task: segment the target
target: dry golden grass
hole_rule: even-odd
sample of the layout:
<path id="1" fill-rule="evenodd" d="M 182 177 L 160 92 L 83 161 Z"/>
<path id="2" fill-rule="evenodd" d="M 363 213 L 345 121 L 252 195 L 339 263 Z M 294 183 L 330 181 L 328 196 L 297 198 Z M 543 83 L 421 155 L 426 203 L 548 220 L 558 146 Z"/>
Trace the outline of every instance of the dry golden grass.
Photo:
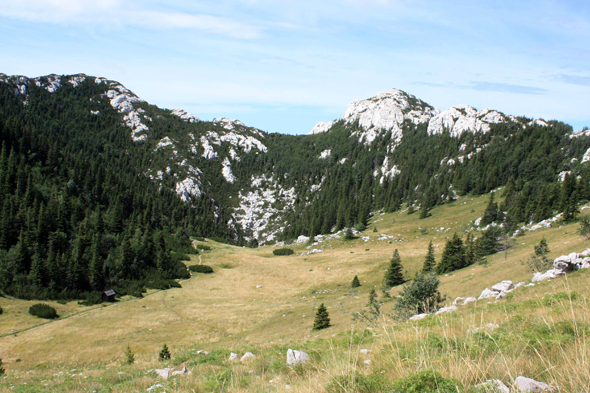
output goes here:
<path id="1" fill-rule="evenodd" d="M 244 347 L 257 348 L 260 357 L 254 377 L 247 366 L 233 366 L 231 375 L 225 382 L 231 391 L 267 391 L 269 380 L 277 375 L 282 380 L 268 391 L 284 391 L 285 380 L 293 383 L 293 391 L 320 391 L 335 376 L 355 370 L 366 374 L 380 367 L 392 379 L 426 367 L 434 367 L 468 385 L 491 376 L 511 380 L 522 372 L 532 377 L 545 367 L 553 382 L 566 378 L 566 363 L 555 361 L 560 355 L 572 362 L 586 362 L 587 346 L 545 348 L 550 352 L 519 356 L 496 351 L 492 362 L 488 353 L 475 355 L 458 350 L 451 356 L 442 356 L 426 344 L 433 333 L 449 342 L 466 336 L 469 328 L 490 322 L 503 325 L 522 313 L 521 309 L 502 309 L 502 304 L 541 298 L 548 292 L 564 292 L 562 279 L 533 288 L 519 289 L 514 298 L 488 307 L 486 301 L 469 306 L 458 313 L 415 324 L 395 324 L 385 315 L 391 312 L 392 302 L 383 307 L 384 316 L 378 337 L 371 338 L 373 364 L 369 369 L 362 364 L 363 357 L 358 354 L 359 343 L 346 345 L 325 341 L 321 358 L 305 370 L 269 369 L 264 367 L 265 351 L 270 351 L 268 359 L 278 356 L 275 349 L 288 346 L 345 337 L 362 330 L 363 326 L 352 321 L 352 314 L 365 306 L 370 288 L 379 289 L 394 248 L 398 249 L 409 278 L 421 268 L 428 244 L 432 239 L 439 261 L 446 239 L 456 232 L 462 234 L 485 209 L 489 197 L 467 197 L 435 209 L 431 217 L 421 220 L 418 214 L 396 213 L 377 215 L 362 236 L 370 236 L 370 241 L 332 239 L 312 248 L 324 248 L 321 254 L 299 255 L 309 250 L 306 245 L 292 246 L 297 255 L 280 257 L 272 255 L 272 246 L 250 250 L 208 241 L 212 249 L 201 254 L 202 263 L 212 266 L 216 272 L 211 275 L 196 274 L 192 279 L 182 282 L 183 288 L 151 292 L 141 299 L 127 298 L 111 306 L 88 308 L 73 302 L 63 305 L 51 302 L 62 318 L 48 323 L 29 315 L 28 307 L 35 302 L 0 298 L 4 314 L 0 316 L 0 355 L 9 374 L 29 372 L 40 377 L 58 370 L 88 366 L 89 373 L 116 379 L 125 347 L 129 344 L 135 353 L 137 362 L 130 370 L 153 368 L 156 354 L 165 342 L 174 354 L 201 349 L 225 348 L 236 351 Z M 472 266 L 441 278 L 441 290 L 451 302 L 456 296 L 478 296 L 484 288 L 503 280 L 529 281 L 532 274 L 522 262 L 530 255 L 533 246 L 545 235 L 551 250 L 550 257 L 586 249 L 586 242 L 576 234 L 577 224 L 529 232 L 516 239 L 505 260 L 503 253 L 490 257 L 488 266 Z M 576 278 L 569 289 L 584 295 L 574 311 L 557 313 L 549 307 L 530 308 L 527 317 L 553 326 L 563 320 L 587 322 L 586 295 L 588 291 L 583 279 Z M 205 387 L 212 375 L 223 372 L 223 366 L 201 364 L 193 366 L 202 373 L 182 380 L 175 389 L 182 391 L 191 384 Z M 323 302 L 328 308 L 333 327 L 319 332 L 311 330 L 316 307 Z M 136 376 L 127 384 L 118 380 L 120 391 L 144 389 L 154 383 L 154 376 Z M 60 386 L 54 379 L 55 386 L 74 391 L 85 384 L 71 381 Z M 350 290 L 350 281 L 357 274 L 362 285 L 357 291 Z M 392 242 L 376 240 L 380 233 L 397 236 Z M 410 359 L 399 351 L 412 346 L 416 355 Z M 401 289 L 393 288 L 392 296 Z M 199 263 L 196 257 L 189 264 Z"/>

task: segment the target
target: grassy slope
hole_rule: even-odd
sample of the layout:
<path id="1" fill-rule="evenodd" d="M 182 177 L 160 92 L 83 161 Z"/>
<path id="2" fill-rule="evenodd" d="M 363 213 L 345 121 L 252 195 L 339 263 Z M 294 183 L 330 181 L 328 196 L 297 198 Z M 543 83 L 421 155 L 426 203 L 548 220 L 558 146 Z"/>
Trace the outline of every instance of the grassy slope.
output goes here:
<path id="1" fill-rule="evenodd" d="M 525 351 L 531 339 L 511 330 L 539 326 L 551 327 L 563 320 L 586 323 L 587 276 L 582 271 L 569 276 L 567 282 L 580 295 L 571 307 L 548 307 L 541 301 L 546 293 L 564 292 L 565 279 L 517 290 L 511 298 L 491 305 L 485 301 L 465 308 L 453 315 L 429 318 L 416 324 L 396 324 L 386 318 L 392 307 L 391 301 L 384 306 L 382 326 L 375 327 L 378 337 L 361 338 L 364 326 L 353 322 L 350 315 L 365 306 L 370 288 L 379 287 L 394 248 L 398 248 L 409 278 L 420 269 L 429 240 L 434 241 L 438 261 L 447 237 L 465 230 L 473 220 L 482 215 L 489 198 L 469 196 L 433 210 L 433 216 L 419 221 L 419 214 L 394 213 L 375 216 L 365 234 L 371 241 L 331 239 L 314 248 L 323 247 L 324 253 L 301 256 L 307 245 L 295 246 L 296 256 L 273 257 L 271 248 L 248 249 L 210 242 L 213 249 L 202 254 L 202 262 L 216 269 L 213 275 L 198 275 L 182 283 L 183 288 L 151 293 L 141 299 L 124 299 L 112 306 L 88 308 L 74 304 L 54 304 L 62 319 L 40 325 L 40 320 L 26 313 L 32 302 L 0 298 L 4 314 L 0 315 L 0 354 L 8 375 L 0 387 L 25 391 L 46 385 L 61 390 L 101 389 L 111 385 L 116 392 L 143 389 L 157 382 L 156 374 L 144 372 L 162 365 L 156 361 L 157 352 L 165 342 L 172 350 L 174 364 L 184 363 L 199 373 L 166 382 L 167 389 L 182 391 L 200 386 L 204 390 L 280 391 L 289 382 L 296 391 L 321 391 L 333 376 L 359 369 L 364 375 L 381 368 L 390 380 L 430 365 L 469 386 L 490 376 L 510 382 L 520 372 L 529 371 L 529 377 L 541 376 L 564 387 L 567 382 L 554 375 L 564 364 L 548 366 L 553 353 L 542 361 Z M 516 239 L 505 260 L 503 253 L 489 257 L 489 267 L 473 266 L 441 278 L 441 291 L 451 301 L 457 296 L 478 296 L 483 289 L 503 280 L 530 281 L 531 274 L 522 263 L 544 235 L 548 241 L 552 257 L 586 249 L 586 243 L 576 234 L 577 224 L 536 231 Z M 466 344 L 473 336 L 466 333 L 468 328 L 489 322 L 496 323 L 508 331 L 509 341 L 479 353 L 487 344 Z M 290 370 L 283 364 L 287 347 L 301 347 L 312 353 L 314 359 L 308 368 Z M 319 332 L 311 331 L 315 309 L 322 301 L 327 305 L 334 327 Z M 350 336 L 374 348 L 372 368 L 357 367 L 358 348 L 350 343 Z M 226 363 L 229 350 L 241 353 L 250 350 L 259 356 L 251 367 Z M 122 354 L 128 343 L 133 350 L 138 361 L 132 366 L 121 365 Z M 363 284 L 357 291 L 350 291 L 350 282 L 356 273 Z M 216 350 L 205 359 L 193 354 L 196 349 Z M 376 240 L 383 232 L 397 237 L 390 242 Z M 280 384 L 269 384 L 268 380 L 278 377 Z M 438 337 L 434 343 L 425 338 L 434 334 Z"/>

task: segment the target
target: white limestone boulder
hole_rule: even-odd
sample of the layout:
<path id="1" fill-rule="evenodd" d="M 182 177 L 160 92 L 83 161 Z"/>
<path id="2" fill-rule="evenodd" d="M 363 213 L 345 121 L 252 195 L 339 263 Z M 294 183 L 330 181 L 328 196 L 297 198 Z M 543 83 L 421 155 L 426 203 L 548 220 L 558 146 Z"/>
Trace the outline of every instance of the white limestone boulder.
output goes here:
<path id="1" fill-rule="evenodd" d="M 164 369 L 155 369 L 154 371 L 161 377 L 165 380 L 167 380 L 170 375 L 170 370 L 172 369 L 166 368 Z"/>
<path id="2" fill-rule="evenodd" d="M 519 376 L 515 379 L 514 386 L 516 392 L 546 392 L 550 391 L 555 390 L 555 387 L 542 382 L 537 381 L 533 379 L 522 376 Z"/>
<path id="3" fill-rule="evenodd" d="M 308 354 L 305 352 L 297 350 L 293 350 L 289 348 L 287 352 L 287 365 L 293 365 L 302 364 L 306 362 L 310 359 Z"/>
<path id="4" fill-rule="evenodd" d="M 501 292 L 507 292 L 513 289 L 515 287 L 512 283 L 512 281 L 506 280 L 492 286 L 492 291 Z"/>
<path id="5" fill-rule="evenodd" d="M 551 269 L 544 273 L 539 273 L 541 272 L 534 273 L 532 278 L 531 280 L 533 283 L 543 281 L 548 279 L 552 279 L 560 277 L 566 274 L 565 272 L 559 270 Z"/>
<path id="6" fill-rule="evenodd" d="M 438 310 L 435 314 L 435 315 L 439 315 L 445 313 L 450 313 L 455 311 L 459 308 L 457 306 L 453 305 L 454 306 L 444 307 Z"/>
<path id="7" fill-rule="evenodd" d="M 480 295 L 478 299 L 479 300 L 489 298 L 496 298 L 500 293 L 500 291 L 498 291 L 490 290 L 489 288 L 485 288 Z"/>
<path id="8" fill-rule="evenodd" d="M 231 352 L 228 360 L 231 361 L 237 361 L 238 359 L 238 355 L 235 353 Z"/>
<path id="9" fill-rule="evenodd" d="M 252 361 L 257 358 L 256 357 L 253 353 L 249 352 L 247 352 L 241 357 L 240 361 L 243 363 L 247 363 Z"/>
<path id="10" fill-rule="evenodd" d="M 475 302 L 478 300 L 474 297 L 468 297 L 463 301 L 463 305 L 466 305 L 473 302 Z"/>
<path id="11" fill-rule="evenodd" d="M 476 385 L 476 388 L 480 388 L 481 389 L 477 391 L 483 391 L 493 393 L 510 393 L 510 389 L 501 381 L 497 379 L 493 379 L 485 382 L 481 384 Z"/>
<path id="12" fill-rule="evenodd" d="M 466 298 L 461 297 L 457 297 L 453 302 L 453 305 L 457 305 L 458 304 Z"/>
<path id="13" fill-rule="evenodd" d="M 420 314 L 418 314 L 414 315 L 408 319 L 411 321 L 414 321 L 423 319 L 429 315 L 430 314 L 424 313 Z"/>

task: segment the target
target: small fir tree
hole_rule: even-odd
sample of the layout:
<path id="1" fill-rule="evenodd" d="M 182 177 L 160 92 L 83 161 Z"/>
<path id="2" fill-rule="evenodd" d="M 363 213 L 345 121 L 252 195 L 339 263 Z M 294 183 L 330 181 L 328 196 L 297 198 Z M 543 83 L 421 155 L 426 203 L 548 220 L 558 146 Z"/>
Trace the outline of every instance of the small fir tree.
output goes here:
<path id="1" fill-rule="evenodd" d="M 129 343 L 125 352 L 125 362 L 128 364 L 132 364 L 135 362 L 135 358 L 133 352 L 132 353 Z M 161 356 L 161 353 L 160 354 Z"/>
<path id="2" fill-rule="evenodd" d="M 455 233 L 452 239 L 447 240 L 440 263 L 436 267 L 436 274 L 442 274 L 465 267 L 466 265 L 466 259 L 465 255 L 464 244 L 460 237 Z"/>
<path id="3" fill-rule="evenodd" d="M 162 349 L 159 353 L 159 360 L 161 361 L 168 360 L 171 358 L 171 354 L 166 344 L 165 343 Z"/>
<path id="4" fill-rule="evenodd" d="M 3 366 L 2 359 L 0 359 L 0 375 L 4 375 L 5 374 L 5 370 Z"/>
<path id="5" fill-rule="evenodd" d="M 498 206 L 495 200 L 494 196 L 494 192 L 490 192 L 490 199 L 483 216 L 482 215 L 481 224 L 479 225 L 485 226 L 497 220 L 499 212 Z"/>
<path id="6" fill-rule="evenodd" d="M 330 320 L 328 312 L 323 302 L 319 307 L 316 313 L 313 326 L 313 330 L 319 330 L 324 329 L 330 327 Z"/>
<path id="7" fill-rule="evenodd" d="M 358 275 L 355 275 L 352 281 L 351 287 L 353 288 L 357 288 L 361 286 L 360 282 L 357 276 Z"/>
<path id="8" fill-rule="evenodd" d="M 403 284 L 405 282 L 404 280 L 402 267 L 401 260 L 399 253 L 397 249 L 395 249 L 393 257 L 390 261 L 389 267 L 385 275 L 384 286 L 390 288 L 399 285 Z"/>
<path id="9" fill-rule="evenodd" d="M 554 263 L 546 256 L 549 252 L 549 248 L 546 239 L 543 237 L 539 243 L 539 244 L 534 246 L 534 252 L 526 262 L 533 272 L 541 272 L 546 270 L 550 268 Z"/>
<path id="10" fill-rule="evenodd" d="M 432 241 L 430 241 L 428 248 L 427 254 L 425 258 L 424 263 L 422 270 L 422 272 L 429 272 L 433 271 L 436 263 Z"/>
<path id="11" fill-rule="evenodd" d="M 349 226 L 346 230 L 344 238 L 344 240 L 350 240 L 354 239 L 354 235 L 351 228 Z"/>
<path id="12" fill-rule="evenodd" d="M 583 216 L 581 217 L 580 218 L 580 226 L 577 232 L 587 240 L 590 239 L 590 216 Z"/>
<path id="13" fill-rule="evenodd" d="M 376 303 L 377 295 L 375 289 L 371 289 L 370 293 L 369 294 L 369 301 L 367 305 L 369 306 L 375 303 Z"/>

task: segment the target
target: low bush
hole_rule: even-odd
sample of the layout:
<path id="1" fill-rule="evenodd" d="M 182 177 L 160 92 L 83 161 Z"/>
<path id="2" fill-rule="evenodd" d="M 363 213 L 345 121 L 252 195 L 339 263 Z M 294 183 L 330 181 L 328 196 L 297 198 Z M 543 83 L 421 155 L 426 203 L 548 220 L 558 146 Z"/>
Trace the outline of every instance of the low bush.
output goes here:
<path id="1" fill-rule="evenodd" d="M 188 255 L 181 252 L 173 252 L 172 255 L 177 261 L 190 261 L 190 257 Z"/>
<path id="2" fill-rule="evenodd" d="M 201 250 L 208 251 L 212 250 L 211 249 L 211 247 L 206 245 L 197 245 L 197 248 Z"/>
<path id="3" fill-rule="evenodd" d="M 438 371 L 431 369 L 426 369 L 400 379 L 395 380 L 393 383 L 391 392 L 402 393 L 458 393 L 464 391 L 459 381 L 449 378 L 444 378 Z"/>
<path id="4" fill-rule="evenodd" d="M 350 374 L 336 376 L 326 387 L 326 391 L 330 393 L 339 393 L 356 392 L 361 393 L 384 392 L 389 392 L 391 388 L 391 384 L 382 374 L 372 374 L 367 376 L 354 372 L 348 373 Z"/>
<path id="5" fill-rule="evenodd" d="M 89 292 L 84 300 L 80 301 L 79 304 L 87 306 L 90 306 L 102 303 L 102 293 L 97 291 L 92 291 L 94 292 Z"/>
<path id="6" fill-rule="evenodd" d="M 182 286 L 176 281 L 172 279 L 165 279 L 157 278 L 149 281 L 146 281 L 146 287 L 150 289 L 164 290 L 172 288 L 181 288 Z"/>
<path id="7" fill-rule="evenodd" d="M 40 318 L 49 319 L 54 319 L 58 317 L 55 309 L 47 304 L 42 303 L 38 303 L 33 305 L 29 308 L 29 313 Z"/>
<path id="8" fill-rule="evenodd" d="M 273 254 L 277 256 L 290 255 L 294 254 L 294 252 L 292 249 L 288 248 L 279 248 L 281 249 L 277 249 L 273 250 Z"/>
<path id="9" fill-rule="evenodd" d="M 189 267 L 189 270 L 193 272 L 198 273 L 210 274 L 214 272 L 212 268 L 210 266 L 206 265 L 193 265 Z"/>

